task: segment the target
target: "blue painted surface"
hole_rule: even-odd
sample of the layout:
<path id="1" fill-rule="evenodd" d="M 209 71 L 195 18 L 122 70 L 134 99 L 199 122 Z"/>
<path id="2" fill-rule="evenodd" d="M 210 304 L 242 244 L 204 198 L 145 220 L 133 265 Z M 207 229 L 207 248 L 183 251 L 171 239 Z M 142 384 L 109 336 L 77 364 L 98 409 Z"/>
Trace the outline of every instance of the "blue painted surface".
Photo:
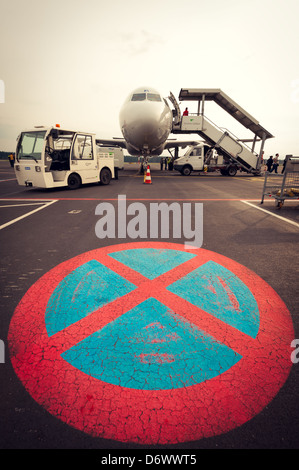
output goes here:
<path id="1" fill-rule="evenodd" d="M 213 378 L 226 371 L 240 360 L 241 356 L 174 312 L 154 298 L 149 298 L 62 354 L 63 358 L 73 366 L 92 377 L 114 385 L 141 390 L 166 390 L 191 386 Z M 214 262 L 209 261 L 169 286 L 168 290 L 246 334 L 256 337 L 259 327 L 259 313 L 255 299 L 245 284 L 230 271 Z M 135 289 L 134 285 L 96 260 L 92 260 L 79 267 L 63 279 L 52 294 L 47 306 L 45 319 L 47 331 L 50 336 L 92 313 L 92 312 Z M 190 259 L 196 255 L 178 250 L 158 249 L 133 249 L 108 255 L 142 274 L 149 279 L 153 279 Z"/>
<path id="2" fill-rule="evenodd" d="M 130 388 L 146 390 L 161 390 L 187 387 L 211 379 L 227 370 L 240 360 L 241 356 L 203 332 L 194 325 L 175 314 L 154 298 L 150 298 L 137 306 L 61 355 L 64 359 L 78 369 L 93 377 L 112 384 Z"/>
<path id="3" fill-rule="evenodd" d="M 130 292 L 136 288 L 133 284 L 129 282 L 97 261 L 92 260 L 87 263 L 79 267 L 72 272 L 61 281 L 53 293 L 48 303 L 45 314 L 45 318 L 46 328 L 49 336 L 54 334 L 88 315 L 97 309 L 118 298 Z"/>
<path id="4" fill-rule="evenodd" d="M 185 299 L 194 305 L 213 315 L 242 332 L 254 338 L 256 337 L 259 329 L 259 311 L 256 301 L 247 286 L 234 274 L 222 266 L 212 261 L 211 260 L 182 278 L 166 288 L 172 292 Z"/>
<path id="5" fill-rule="evenodd" d="M 146 277 L 152 280 L 195 256 L 190 253 L 177 250 L 165 249 L 141 248 L 143 249 L 131 249 L 110 254 L 110 256 Z"/>

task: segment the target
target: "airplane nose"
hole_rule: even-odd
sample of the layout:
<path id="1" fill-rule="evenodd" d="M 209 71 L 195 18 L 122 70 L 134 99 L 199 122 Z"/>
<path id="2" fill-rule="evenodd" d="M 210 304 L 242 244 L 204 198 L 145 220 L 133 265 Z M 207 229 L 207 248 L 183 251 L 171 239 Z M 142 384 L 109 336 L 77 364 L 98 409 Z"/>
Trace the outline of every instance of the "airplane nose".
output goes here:
<path id="1" fill-rule="evenodd" d="M 156 127 L 153 122 L 149 122 L 147 121 L 140 124 L 140 131 L 143 132 L 148 135 L 152 134 L 155 130 Z"/>

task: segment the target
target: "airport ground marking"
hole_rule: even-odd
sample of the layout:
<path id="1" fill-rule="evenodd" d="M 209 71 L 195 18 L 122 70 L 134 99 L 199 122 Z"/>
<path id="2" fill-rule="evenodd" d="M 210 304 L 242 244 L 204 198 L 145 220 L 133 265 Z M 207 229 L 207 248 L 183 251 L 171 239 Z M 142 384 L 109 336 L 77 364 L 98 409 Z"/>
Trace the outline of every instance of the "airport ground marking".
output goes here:
<path id="1" fill-rule="evenodd" d="M 12 365 L 27 390 L 36 401 L 53 415 L 72 426 L 94 436 L 142 444 L 175 444 L 217 435 L 234 429 L 254 417 L 272 400 L 287 378 L 291 368 L 290 353 L 294 332 L 290 314 L 282 300 L 270 286 L 252 271 L 222 255 L 203 249 L 189 250 L 180 244 L 156 242 L 139 242 L 108 246 L 84 253 L 60 264 L 47 273 L 29 289 L 17 307 L 10 324 L 8 340 Z M 185 355 L 192 350 L 193 359 Z M 155 373 L 149 373 L 149 365 Z"/>
<path id="2" fill-rule="evenodd" d="M 262 201 L 259 199 L 251 199 L 229 198 L 178 198 L 180 199 L 172 198 L 137 198 L 126 198 L 127 201 L 160 202 L 228 202 L 241 202 L 270 215 L 299 228 L 299 224 L 296 222 L 281 216 L 273 213 L 252 203 Z M 0 198 L 0 201 L 37 201 L 50 202 L 46 206 L 52 203 L 60 201 L 86 201 L 117 202 L 119 198 L 78 198 L 74 197 L 74 198 L 28 198 Z M 15 222 L 13 221 L 0 226 L 0 230 Z M 298 203 L 298 200 L 291 200 L 287 203 Z M 22 218 L 26 217 L 26 215 L 15 220 L 16 222 Z"/>
<path id="3" fill-rule="evenodd" d="M 189 201 L 193 202 L 210 201 L 214 201 L 218 202 L 225 201 L 223 202 L 231 201 L 235 201 L 239 202 L 244 200 L 244 198 L 240 199 L 241 198 L 153 198 L 149 197 L 145 198 L 134 198 L 126 197 L 126 201 L 157 201 L 162 202 L 166 201 L 177 202 L 185 202 Z M 37 200 L 40 201 L 101 201 L 105 202 L 110 201 L 118 201 L 118 197 L 104 198 L 99 197 L 95 198 L 81 197 L 69 197 L 71 198 L 63 197 L 57 197 L 55 198 L 16 198 L 0 198 L 0 201 L 33 201 Z M 260 202 L 260 199 L 248 199 L 248 201 L 256 202 Z"/>
<path id="4" fill-rule="evenodd" d="M 296 222 L 290 219 L 288 219 L 277 214 L 271 212 L 265 209 L 255 205 L 250 202 L 248 201 L 250 200 L 241 200 L 239 201 L 265 213 L 278 219 L 288 223 L 294 226 L 299 228 L 299 223 Z M 290 202 L 297 202 L 298 204 L 298 201 L 287 201 Z"/>
<path id="5" fill-rule="evenodd" d="M 27 204 L 11 204 L 1 205 L 0 208 L 4 208 L 19 207 L 24 207 L 31 206 L 42 205 L 46 204 L 44 202 L 34 203 L 31 202 Z"/>
<path id="6" fill-rule="evenodd" d="M 58 201 L 56 200 L 52 200 L 48 202 L 46 202 L 41 206 L 33 210 L 6 223 L 1 225 L 0 227 L 0 231 L 1 230 L 33 214 L 48 207 L 54 203 Z M 1 199 L 4 200 L 9 200 L 7 199 Z"/>

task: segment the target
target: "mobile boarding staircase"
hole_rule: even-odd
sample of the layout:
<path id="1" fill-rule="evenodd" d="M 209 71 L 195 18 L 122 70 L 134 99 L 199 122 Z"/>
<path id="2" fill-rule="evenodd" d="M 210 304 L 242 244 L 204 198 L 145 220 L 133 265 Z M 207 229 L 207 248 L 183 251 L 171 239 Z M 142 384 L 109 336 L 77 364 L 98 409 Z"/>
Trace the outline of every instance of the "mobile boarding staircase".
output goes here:
<path id="1" fill-rule="evenodd" d="M 259 122 L 243 109 L 223 92 L 219 89 L 181 89 L 179 97 L 179 101 L 198 101 L 198 113 L 185 116 L 181 116 L 180 109 L 172 93 L 169 98 L 175 107 L 172 133 L 199 134 L 211 148 L 216 150 L 218 154 L 222 154 L 226 161 L 235 163 L 242 170 L 256 175 L 260 174 L 262 163 L 262 156 L 265 140 L 274 136 L 261 126 Z M 227 130 L 217 126 L 204 115 L 204 109 L 205 101 L 213 101 L 216 103 L 245 127 L 254 133 L 254 139 L 239 139 Z M 261 142 L 259 154 L 255 152 L 255 145 L 257 141 Z M 210 151 L 205 162 L 207 165 L 212 154 Z M 252 142 L 252 148 L 248 147 L 245 142 Z"/>

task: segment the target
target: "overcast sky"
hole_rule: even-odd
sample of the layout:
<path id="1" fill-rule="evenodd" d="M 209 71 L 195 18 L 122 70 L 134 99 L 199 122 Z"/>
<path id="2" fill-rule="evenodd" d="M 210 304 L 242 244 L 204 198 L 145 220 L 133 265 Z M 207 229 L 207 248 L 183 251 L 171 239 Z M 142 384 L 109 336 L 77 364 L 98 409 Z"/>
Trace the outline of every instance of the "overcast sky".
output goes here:
<path id="1" fill-rule="evenodd" d="M 299 39 L 298 30 L 299 0 L 179 0 L 84 0 L 53 0 L 49 2 L 34 0 L 1 0 L 0 55 L 0 79 L 5 87 L 5 102 L 0 98 L 0 150 L 14 151 L 16 138 L 20 131 L 36 125 L 50 126 L 59 123 L 63 127 L 92 132 L 103 138 L 121 137 L 118 119 L 120 106 L 131 90 L 140 86 L 153 86 L 166 98 L 171 90 L 177 99 L 181 88 L 220 88 L 255 118 L 276 138 L 266 141 L 265 155 L 278 153 L 282 156 L 289 154 L 299 155 Z M 253 135 L 236 126 L 227 114 L 207 103 L 205 110 L 208 117 L 217 124 L 232 130 L 241 138 Z M 182 102 L 181 109 L 188 105 L 191 112 L 198 108 L 195 104 Z"/>

